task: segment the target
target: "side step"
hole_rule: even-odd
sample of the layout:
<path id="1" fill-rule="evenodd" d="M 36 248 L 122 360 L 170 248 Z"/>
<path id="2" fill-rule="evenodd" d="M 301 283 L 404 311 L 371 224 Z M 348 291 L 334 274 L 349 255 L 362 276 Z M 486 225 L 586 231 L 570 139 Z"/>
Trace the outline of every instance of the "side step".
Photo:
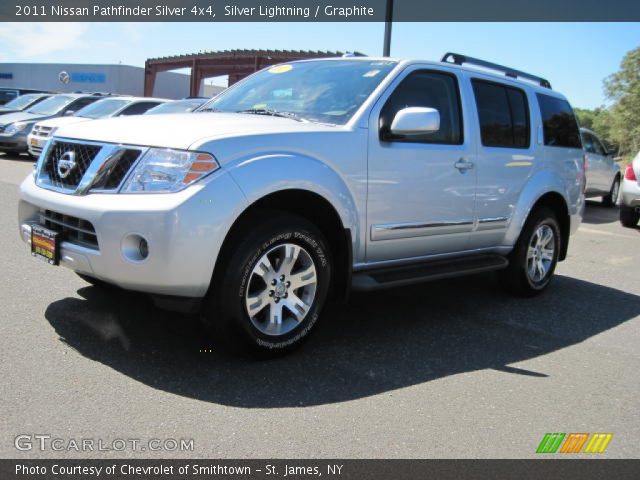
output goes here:
<path id="1" fill-rule="evenodd" d="M 508 267 L 508 260 L 503 256 L 495 254 L 483 254 L 452 259 L 440 260 L 417 264 L 383 268 L 352 273 L 352 289 L 359 291 L 367 291 L 400 286 L 453 277 L 501 269 Z"/>

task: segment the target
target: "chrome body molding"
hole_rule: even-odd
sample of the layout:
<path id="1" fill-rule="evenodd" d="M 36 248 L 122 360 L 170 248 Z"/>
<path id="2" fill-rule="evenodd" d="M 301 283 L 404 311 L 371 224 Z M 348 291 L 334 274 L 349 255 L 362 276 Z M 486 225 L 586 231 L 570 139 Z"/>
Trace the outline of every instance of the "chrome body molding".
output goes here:
<path id="1" fill-rule="evenodd" d="M 423 223 L 419 222 L 387 224 L 383 225 L 373 225 L 371 231 L 371 240 L 374 241 L 416 237 L 436 235 L 442 235 L 469 232 L 472 230 L 473 222 L 470 218 L 469 220 L 442 222 Z"/>

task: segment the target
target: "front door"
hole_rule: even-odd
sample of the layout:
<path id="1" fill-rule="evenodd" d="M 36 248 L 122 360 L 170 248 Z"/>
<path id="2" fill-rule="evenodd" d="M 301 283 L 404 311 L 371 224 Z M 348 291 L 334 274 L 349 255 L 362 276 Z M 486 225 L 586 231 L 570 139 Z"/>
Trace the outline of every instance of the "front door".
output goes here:
<path id="1" fill-rule="evenodd" d="M 476 173 L 474 167 L 475 156 L 462 117 L 462 105 L 458 79 L 454 73 L 444 70 L 424 69 L 414 66 L 404 72 L 381 98 L 372 111 L 369 126 L 369 151 L 367 221 L 368 228 L 366 254 L 367 262 L 391 261 L 460 251 L 465 250 L 473 224 Z M 406 107 L 429 107 L 437 109 L 440 115 L 439 131 L 427 134 L 400 136 L 391 134 L 390 127 L 396 113 Z"/>

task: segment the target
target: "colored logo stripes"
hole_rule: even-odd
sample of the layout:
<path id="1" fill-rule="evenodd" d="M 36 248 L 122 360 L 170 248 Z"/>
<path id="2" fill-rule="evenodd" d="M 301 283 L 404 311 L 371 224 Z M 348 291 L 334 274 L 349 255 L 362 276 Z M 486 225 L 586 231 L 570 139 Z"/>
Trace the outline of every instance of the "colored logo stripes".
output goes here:
<path id="1" fill-rule="evenodd" d="M 535 453 L 542 454 L 567 453 L 565 454 L 579 453 L 603 453 L 606 449 L 613 436 L 613 433 L 568 433 L 546 433 L 543 438 L 538 447 Z M 587 446 L 582 450 L 585 445 Z"/>

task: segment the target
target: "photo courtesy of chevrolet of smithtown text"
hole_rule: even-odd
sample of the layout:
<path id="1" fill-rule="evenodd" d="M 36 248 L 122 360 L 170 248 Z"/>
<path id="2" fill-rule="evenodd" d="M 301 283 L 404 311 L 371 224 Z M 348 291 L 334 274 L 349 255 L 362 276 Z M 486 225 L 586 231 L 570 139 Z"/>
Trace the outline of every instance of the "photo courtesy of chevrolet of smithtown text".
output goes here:
<path id="1" fill-rule="evenodd" d="M 0 379 L 0 480 L 195 480 L 228 479 L 441 480 L 640 479 L 640 3 L 629 0 L 424 0 L 17 0 L 0 2 Z"/>

